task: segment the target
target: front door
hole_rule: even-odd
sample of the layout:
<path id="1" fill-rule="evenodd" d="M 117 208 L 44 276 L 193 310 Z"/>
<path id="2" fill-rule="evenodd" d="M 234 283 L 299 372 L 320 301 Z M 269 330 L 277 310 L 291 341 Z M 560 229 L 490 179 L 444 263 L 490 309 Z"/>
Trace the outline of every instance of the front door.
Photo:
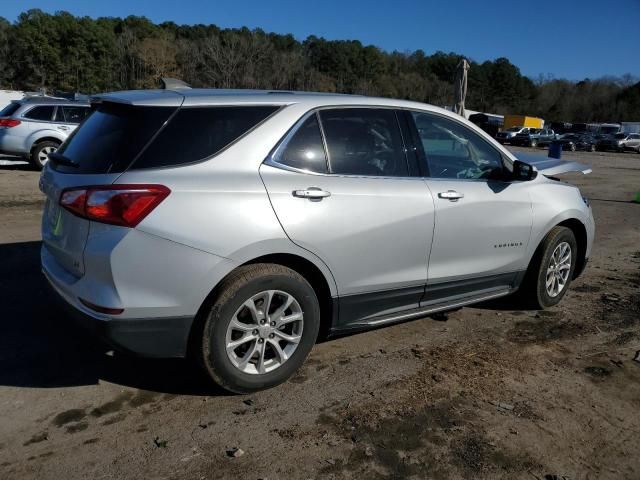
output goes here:
<path id="1" fill-rule="evenodd" d="M 342 326 L 407 308 L 418 307 L 427 277 L 427 261 L 431 244 L 434 220 L 434 202 L 422 178 L 410 174 L 396 112 L 390 109 L 358 108 L 332 108 L 307 115 L 260 171 L 276 214 L 289 238 L 299 246 L 312 252 L 329 267 L 337 283 L 340 306 L 340 321 Z"/>
<path id="2" fill-rule="evenodd" d="M 412 112 L 410 116 L 414 123 L 420 157 L 424 165 L 425 179 L 434 199 L 436 216 L 433 241 L 428 269 L 428 281 L 423 305 L 479 292 L 511 288 L 519 272 L 526 270 L 526 253 L 532 225 L 532 205 L 527 189 L 527 182 L 510 180 L 500 151 L 465 124 L 437 114 Z"/>

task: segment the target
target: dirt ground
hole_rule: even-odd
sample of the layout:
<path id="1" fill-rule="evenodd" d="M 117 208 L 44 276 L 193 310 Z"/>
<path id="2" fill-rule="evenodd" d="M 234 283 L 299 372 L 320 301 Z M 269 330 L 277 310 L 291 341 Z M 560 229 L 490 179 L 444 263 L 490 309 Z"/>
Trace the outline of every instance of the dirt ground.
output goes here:
<path id="1" fill-rule="evenodd" d="M 633 359 L 640 347 L 640 205 L 630 202 L 640 189 L 640 154 L 565 153 L 592 166 L 593 175 L 565 177 L 579 185 L 592 202 L 597 225 L 596 243 L 586 273 L 575 282 L 560 306 L 544 311 L 520 311 L 505 301 L 452 312 L 447 321 L 424 319 L 318 344 L 299 373 L 284 386 L 249 396 L 229 396 L 210 386 L 187 362 L 148 360 L 106 354 L 104 348 L 73 328 L 52 305 L 39 269 L 39 225 L 42 200 L 37 188 L 38 174 L 22 166 L 0 165 L 0 389 L 0 478 L 110 479 L 133 478 L 176 479 L 383 478 L 640 479 L 640 364 Z"/>

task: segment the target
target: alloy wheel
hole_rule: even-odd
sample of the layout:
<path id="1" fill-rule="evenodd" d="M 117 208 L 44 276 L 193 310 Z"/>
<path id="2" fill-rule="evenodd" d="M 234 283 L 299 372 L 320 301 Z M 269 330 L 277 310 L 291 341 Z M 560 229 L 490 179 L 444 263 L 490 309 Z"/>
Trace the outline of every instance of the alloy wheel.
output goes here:
<path id="1" fill-rule="evenodd" d="M 42 148 L 38 153 L 38 159 L 41 165 L 43 165 L 43 166 L 48 162 L 49 158 L 49 154 L 54 152 L 57 151 L 57 148 L 53 146 L 49 146 Z"/>
<path id="2" fill-rule="evenodd" d="M 555 248 L 549 262 L 546 275 L 546 290 L 548 295 L 553 298 L 559 295 L 567 285 L 571 268 L 572 255 L 571 246 L 566 242 L 560 242 Z"/>
<path id="3" fill-rule="evenodd" d="M 279 290 L 267 290 L 259 293 L 246 300 L 233 316 L 227 328 L 225 344 L 228 358 L 235 367 L 244 373 L 251 374 L 262 374 L 270 372 L 280 367 L 293 355 L 302 339 L 302 335 L 304 323 L 302 309 L 298 301 L 289 293 Z"/>

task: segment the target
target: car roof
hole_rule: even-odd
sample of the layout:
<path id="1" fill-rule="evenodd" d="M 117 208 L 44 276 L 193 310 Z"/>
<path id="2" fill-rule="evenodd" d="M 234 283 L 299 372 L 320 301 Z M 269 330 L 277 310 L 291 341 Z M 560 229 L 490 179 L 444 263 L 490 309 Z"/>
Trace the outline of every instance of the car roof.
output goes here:
<path id="1" fill-rule="evenodd" d="M 40 105 L 60 104 L 77 105 L 88 105 L 88 102 L 82 101 L 76 101 L 62 98 L 52 97 L 36 96 L 31 97 L 26 97 L 22 99 L 17 100 L 13 100 L 13 102 L 18 103 L 25 105 L 39 104 Z"/>
<path id="2" fill-rule="evenodd" d="M 308 92 L 271 90 L 231 89 L 180 89 L 172 90 L 159 89 L 155 90 L 137 90 L 113 92 L 91 96 L 91 102 L 115 102 L 138 106 L 191 106 L 214 105 L 258 105 L 262 104 L 275 105 L 283 105 L 302 104 L 312 108 L 323 106 L 384 106 L 413 109 L 429 110 L 452 113 L 438 107 L 418 102 L 386 98 L 332 93 Z"/>

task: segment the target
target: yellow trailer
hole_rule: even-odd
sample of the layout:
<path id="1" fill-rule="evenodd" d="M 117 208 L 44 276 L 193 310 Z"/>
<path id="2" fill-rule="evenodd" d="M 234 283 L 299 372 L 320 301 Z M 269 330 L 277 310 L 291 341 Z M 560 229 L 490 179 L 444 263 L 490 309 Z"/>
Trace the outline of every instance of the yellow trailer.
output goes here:
<path id="1" fill-rule="evenodd" d="M 522 127 L 539 128 L 543 128 L 544 124 L 544 120 L 540 118 L 520 115 L 504 115 L 504 123 L 503 130 L 513 127 Z"/>

